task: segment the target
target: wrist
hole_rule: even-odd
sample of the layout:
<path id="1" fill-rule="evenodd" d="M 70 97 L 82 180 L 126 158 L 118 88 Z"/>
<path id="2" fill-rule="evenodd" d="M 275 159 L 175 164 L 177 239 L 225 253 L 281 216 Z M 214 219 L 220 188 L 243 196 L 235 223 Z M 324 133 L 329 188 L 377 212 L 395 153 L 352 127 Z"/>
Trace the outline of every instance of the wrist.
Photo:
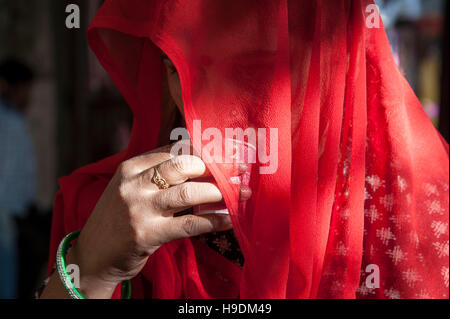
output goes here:
<path id="1" fill-rule="evenodd" d="M 78 246 L 76 242 L 72 247 L 71 247 L 67 253 L 66 257 L 67 265 L 74 265 L 79 270 L 77 275 L 79 276 L 78 281 L 79 287 L 77 287 L 80 292 L 88 299 L 110 299 L 112 296 L 116 288 L 120 284 L 120 280 L 105 279 L 98 273 L 93 272 L 95 271 L 90 271 L 87 265 L 83 260 L 78 250 Z"/>

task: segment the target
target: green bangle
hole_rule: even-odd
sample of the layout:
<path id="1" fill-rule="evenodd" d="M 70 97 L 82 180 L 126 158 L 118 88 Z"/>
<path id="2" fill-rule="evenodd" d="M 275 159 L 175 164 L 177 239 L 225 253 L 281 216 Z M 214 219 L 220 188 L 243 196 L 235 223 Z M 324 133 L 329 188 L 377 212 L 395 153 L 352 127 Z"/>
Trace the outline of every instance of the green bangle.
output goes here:
<path id="1" fill-rule="evenodd" d="M 72 280 L 67 271 L 67 267 L 65 258 L 68 251 L 71 246 L 71 242 L 79 236 L 80 231 L 76 231 L 67 235 L 61 242 L 58 248 L 56 259 L 57 269 L 60 278 L 67 292 L 68 292 L 72 299 L 87 299 L 75 286 Z M 131 282 L 128 280 L 122 283 L 122 295 L 121 299 L 131 299 Z"/>

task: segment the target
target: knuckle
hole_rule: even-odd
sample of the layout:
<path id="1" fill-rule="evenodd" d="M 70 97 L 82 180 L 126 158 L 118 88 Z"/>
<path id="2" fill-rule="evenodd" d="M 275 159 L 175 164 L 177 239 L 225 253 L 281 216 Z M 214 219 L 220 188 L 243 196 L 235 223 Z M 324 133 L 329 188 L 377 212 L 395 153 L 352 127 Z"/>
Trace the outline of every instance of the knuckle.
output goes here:
<path id="1" fill-rule="evenodd" d="M 123 161 L 118 167 L 117 172 L 119 175 L 126 176 L 130 169 L 130 165 L 129 161 Z"/>
<path id="2" fill-rule="evenodd" d="M 192 187 L 188 184 L 185 183 L 180 186 L 179 197 L 181 204 L 188 206 L 192 201 L 193 195 Z"/>
<path id="3" fill-rule="evenodd" d="M 133 242 L 142 244 L 146 241 L 149 233 L 148 230 L 152 223 L 152 218 L 147 218 L 147 216 L 142 209 L 138 208 L 131 208 L 128 213 L 129 217 L 128 222 L 126 223 L 128 230 L 129 237 L 131 240 Z"/>
<path id="4" fill-rule="evenodd" d="M 181 226 L 184 233 L 189 237 L 195 236 L 196 235 L 196 231 L 198 228 L 198 222 L 195 217 L 196 216 L 190 215 L 186 215 L 188 216 L 183 217 L 183 220 Z"/>
<path id="5" fill-rule="evenodd" d="M 127 234 L 125 237 L 126 242 L 130 245 L 130 248 L 134 249 L 141 246 L 145 243 L 145 232 L 141 230 L 135 222 L 131 222 L 129 227 L 128 230 Z"/>
<path id="6" fill-rule="evenodd" d="M 128 183 L 124 181 L 121 181 L 118 186 L 118 194 L 121 199 L 126 199 L 129 197 L 130 191 L 130 187 Z"/>
<path id="7" fill-rule="evenodd" d="M 138 245 L 143 245 L 141 244 L 145 243 L 146 236 L 146 232 L 141 229 L 138 227 L 133 227 L 132 232 L 132 242 Z"/>
<path id="8" fill-rule="evenodd" d="M 188 157 L 183 156 L 179 156 L 172 159 L 172 166 L 173 168 L 177 173 L 182 174 L 186 172 L 189 168 L 190 165 Z"/>

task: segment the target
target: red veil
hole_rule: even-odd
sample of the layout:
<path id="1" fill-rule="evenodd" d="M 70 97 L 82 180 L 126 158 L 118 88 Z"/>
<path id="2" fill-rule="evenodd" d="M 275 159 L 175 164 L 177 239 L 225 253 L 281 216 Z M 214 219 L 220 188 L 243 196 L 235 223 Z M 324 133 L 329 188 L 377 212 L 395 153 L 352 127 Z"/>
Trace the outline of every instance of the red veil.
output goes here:
<path id="1" fill-rule="evenodd" d="M 201 120 L 202 130 L 213 127 L 221 134 L 227 128 L 257 128 L 259 145 L 278 154 L 277 170 L 268 174 L 257 173 L 267 164 L 260 163 L 253 167 L 251 183 L 253 197 L 246 205 L 238 204 L 238 190 L 218 163 L 208 164 L 225 198 L 245 260 L 242 270 L 194 238 L 167 243 L 153 255 L 140 275 L 132 281 L 134 298 L 395 298 L 448 298 L 449 273 L 448 194 L 449 163 L 448 146 L 430 122 L 413 92 L 394 62 L 383 26 L 378 27 L 372 0 L 279 0 L 213 1 L 199 0 L 179 1 L 107 0 L 92 23 L 88 35 L 90 45 L 132 108 L 135 120 L 128 149 L 113 157 L 81 169 L 60 180 L 61 191 L 56 197 L 52 231 L 50 264 L 54 263 L 56 247 L 65 234 L 82 228 L 119 163 L 124 160 L 155 148 L 159 131 L 162 81 L 161 52 L 165 52 L 174 63 L 180 75 L 187 127 L 193 137 L 193 120 Z"/>

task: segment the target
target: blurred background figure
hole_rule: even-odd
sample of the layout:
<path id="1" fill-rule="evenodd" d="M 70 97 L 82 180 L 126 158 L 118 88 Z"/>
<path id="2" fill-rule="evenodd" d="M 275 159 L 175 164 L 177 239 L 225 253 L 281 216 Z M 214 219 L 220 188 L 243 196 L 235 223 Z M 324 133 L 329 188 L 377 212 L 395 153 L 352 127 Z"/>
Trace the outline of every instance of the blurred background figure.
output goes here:
<path id="1" fill-rule="evenodd" d="M 35 152 L 27 126 L 24 114 L 28 105 L 33 75 L 31 69 L 24 64 L 14 59 L 8 59 L 0 63 L 0 215 L 0 257 L 3 262 L 0 265 L 0 298 L 15 298 L 17 294 L 17 273 L 18 265 L 17 242 L 17 231 L 14 217 L 24 217 L 29 208 L 35 201 L 36 189 Z"/>
<path id="2" fill-rule="evenodd" d="M 386 28 L 394 56 L 398 65 L 403 72 L 419 98 L 426 112 L 436 126 L 443 129 L 443 123 L 440 123 L 442 117 L 442 112 L 446 112 L 441 86 L 443 74 L 443 44 L 445 16 L 444 12 L 448 1 L 440 0 L 375 0 L 381 11 L 383 22 Z M 448 139 L 448 130 L 443 135 Z"/>

